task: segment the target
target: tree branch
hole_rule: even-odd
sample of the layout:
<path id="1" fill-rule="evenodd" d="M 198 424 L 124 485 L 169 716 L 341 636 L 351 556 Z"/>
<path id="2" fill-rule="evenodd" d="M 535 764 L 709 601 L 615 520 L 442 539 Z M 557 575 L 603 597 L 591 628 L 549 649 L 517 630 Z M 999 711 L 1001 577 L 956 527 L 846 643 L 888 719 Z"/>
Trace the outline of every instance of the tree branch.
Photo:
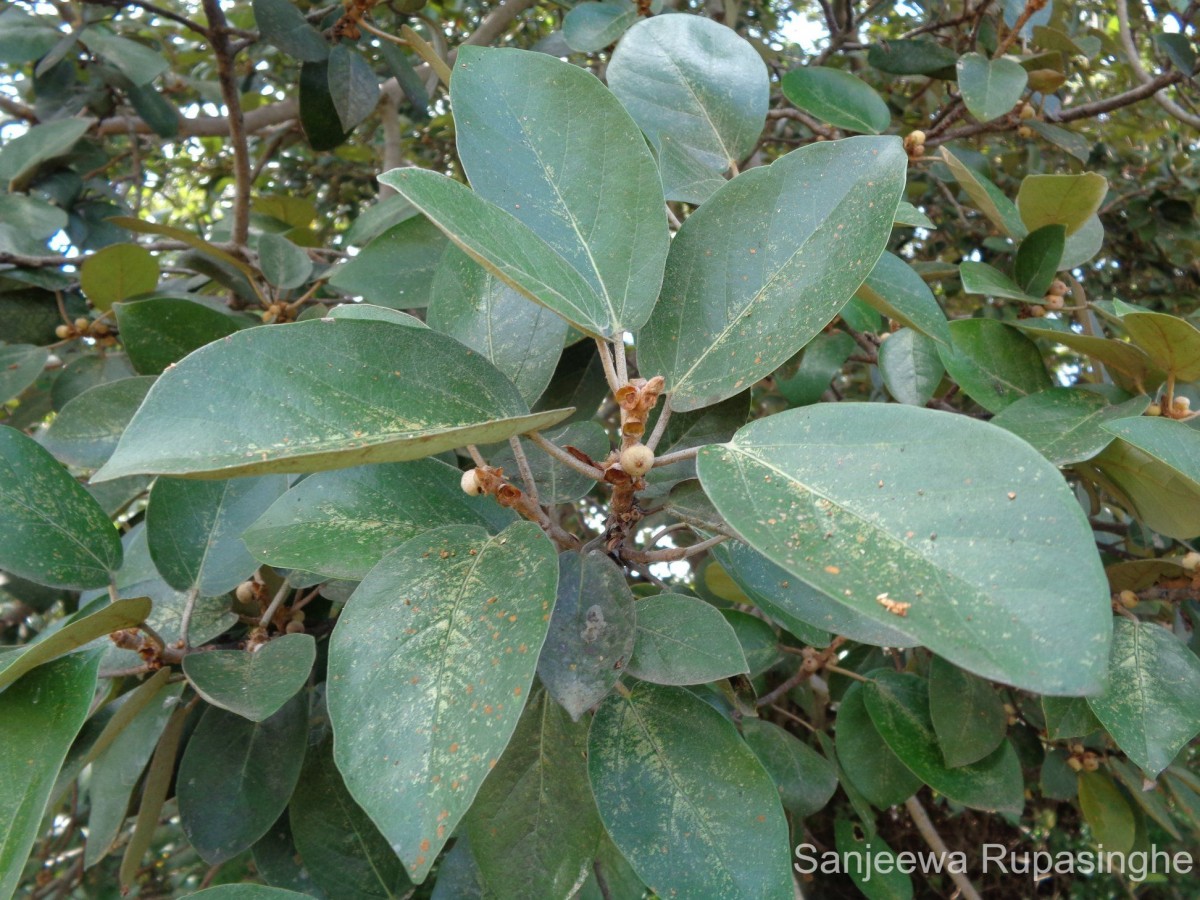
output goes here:
<path id="1" fill-rule="evenodd" d="M 918 830 L 930 848 L 941 857 L 946 858 L 950 852 L 917 797 L 914 795 L 905 802 L 905 807 Z M 960 895 L 967 900 L 982 900 L 981 896 L 966 876 L 951 866 L 946 869 L 952 880 L 959 889 Z"/>
<path id="2" fill-rule="evenodd" d="M 1144 85 L 1150 83 L 1154 80 L 1147 70 L 1142 65 L 1132 35 L 1129 20 L 1127 0 L 1116 0 L 1119 39 L 1126 54 L 1135 78 Z M 1157 91 L 1150 96 L 1170 115 L 1193 128 L 1200 128 L 1200 117 L 1185 110 L 1164 94 Z"/>
<path id="3" fill-rule="evenodd" d="M 230 140 L 233 146 L 234 160 L 235 195 L 231 235 L 232 242 L 240 247 L 245 245 L 248 236 L 251 183 L 251 164 L 246 129 L 234 67 L 234 60 L 229 41 L 229 26 L 220 5 L 220 0 L 203 0 L 203 7 L 209 23 L 208 35 L 216 60 L 220 89 L 226 106 Z"/>

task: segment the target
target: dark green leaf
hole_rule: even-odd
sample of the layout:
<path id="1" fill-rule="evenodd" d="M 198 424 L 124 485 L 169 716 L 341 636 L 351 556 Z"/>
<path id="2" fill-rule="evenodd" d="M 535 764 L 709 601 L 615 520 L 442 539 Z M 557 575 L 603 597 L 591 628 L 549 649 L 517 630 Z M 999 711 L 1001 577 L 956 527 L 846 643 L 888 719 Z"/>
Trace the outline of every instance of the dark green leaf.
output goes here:
<path id="1" fill-rule="evenodd" d="M 639 364 L 644 375 L 665 375 L 673 409 L 684 411 L 705 407 L 737 393 L 772 371 L 815 336 L 837 314 L 875 264 L 889 234 L 904 179 L 906 156 L 896 138 L 861 137 L 800 147 L 766 167 L 752 169 L 727 184 L 689 218 L 672 242 L 662 297 L 639 340 Z"/>
<path id="2" fill-rule="evenodd" d="M 851 336 L 843 332 L 821 332 L 805 347 L 799 366 L 793 375 L 786 377 L 776 374 L 775 381 L 777 389 L 793 406 L 807 405 L 818 402 L 830 386 L 831 381 L 838 375 L 849 356 L 857 349 L 857 345 Z"/>
<path id="3" fill-rule="evenodd" d="M 263 39 L 294 58 L 307 62 L 322 62 L 329 54 L 329 46 L 316 28 L 309 24 L 299 9 L 289 0 L 253 0 L 254 17 Z"/>
<path id="4" fill-rule="evenodd" d="M 1030 443 L 1052 462 L 1061 466 L 1092 459 L 1113 441 L 1113 434 L 1105 429 L 1104 423 L 1139 415 L 1149 406 L 1149 398 L 1143 395 L 1114 406 L 1099 394 L 1082 388 L 1054 387 L 1019 399 L 993 418 L 992 423 L 1012 432 Z"/>
<path id="5" fill-rule="evenodd" d="M 336 43 L 329 51 L 327 63 L 327 73 L 329 93 L 343 130 L 348 133 L 373 111 L 379 101 L 379 82 L 370 67 L 360 54 L 345 43 Z"/>
<path id="6" fill-rule="evenodd" d="M 1024 442 L 996 427 L 967 417 L 889 404 L 821 404 L 760 419 L 743 428 L 730 444 L 701 450 L 698 465 L 701 481 L 717 509 L 750 545 L 785 569 L 874 621 L 900 628 L 956 664 L 985 677 L 1048 694 L 1084 694 L 1098 689 L 1105 671 L 1111 624 L 1108 586 L 1094 549 L 1091 527 L 1058 471 Z M 1069 658 L 1050 651 L 1066 643 L 1074 649 Z"/>
<path id="7" fill-rule="evenodd" d="M 183 659 L 183 670 L 195 690 L 208 702 L 255 722 L 262 722 L 273 715 L 304 687 L 312 668 L 316 653 L 314 639 L 308 634 L 287 634 L 256 647 L 253 651 L 237 650 L 218 650 L 190 654 Z"/>
<path id="8" fill-rule="evenodd" d="M 409 328 L 376 321 L 312 320 L 286 325 L 246 329 L 190 355 L 159 378 L 125 433 L 115 453 L 94 481 L 141 473 L 218 477 L 267 472 L 302 472 L 424 457 L 468 443 L 485 443 L 554 424 L 568 414 L 565 410 L 530 415 L 514 386 L 477 354 L 431 329 Z"/>
<path id="9" fill-rule="evenodd" d="M 37 380 L 41 374 L 49 356 L 49 351 L 44 348 L 27 345 L 0 346 L 0 404 L 18 395 Z"/>
<path id="10" fill-rule="evenodd" d="M 1041 700 L 1048 738 L 1055 741 L 1083 737 L 1099 730 L 1102 726 L 1091 710 L 1088 700 L 1084 698 L 1043 697 Z"/>
<path id="11" fill-rule="evenodd" d="M 643 19 L 629 30 L 613 53 L 606 72 L 609 87 L 641 127 L 658 153 L 666 199 L 702 203 L 720 182 L 719 177 L 751 152 L 764 126 L 769 98 L 769 74 L 756 49 L 731 29 L 703 16 L 661 16 Z"/>
<path id="12" fill-rule="evenodd" d="M 864 688 L 864 700 L 873 723 L 892 751 L 910 771 L 935 790 L 957 803 L 977 809 L 1020 814 L 1024 806 L 1024 783 L 1018 758 L 1011 744 L 1005 741 L 992 753 L 978 762 L 955 768 L 947 767 L 930 718 L 927 683 L 918 676 L 879 669 Z"/>
<path id="13" fill-rule="evenodd" d="M 835 728 L 837 757 L 850 784 L 871 804 L 882 809 L 900 804 L 920 788 L 922 782 L 904 766 L 884 741 L 871 719 L 865 704 L 863 684 L 855 681 L 843 696 L 838 708 Z"/>
<path id="14" fill-rule="evenodd" d="M 336 759 L 349 789 L 376 822 L 413 877 L 423 881 L 512 734 L 528 695 L 554 603 L 558 569 L 553 546 L 536 524 L 520 521 L 491 539 L 482 529 L 455 525 L 411 539 L 383 559 L 359 585 L 339 618 L 330 647 L 328 704 L 336 740 Z"/>
<path id="15" fill-rule="evenodd" d="M 75 358 L 68 362 L 53 383 L 51 390 L 53 409 L 60 410 L 72 399 L 92 387 L 130 377 L 136 374 L 126 356 L 120 353 L 106 353 L 102 355 L 87 355 Z"/>
<path id="16" fill-rule="evenodd" d="M 837 787 L 837 773 L 835 765 L 783 728 L 762 719 L 744 718 L 741 724 L 743 737 L 776 784 L 784 808 L 797 817 L 807 817 L 821 810 L 831 799 Z"/>
<path id="17" fill-rule="evenodd" d="M 1066 240 L 1064 225 L 1052 224 L 1033 231 L 1021 241 L 1015 260 L 1015 279 L 1025 293 L 1036 297 L 1045 294 L 1060 266 Z"/>
<path id="18" fill-rule="evenodd" d="M 308 897 L 318 900 L 327 900 L 328 895 L 316 885 L 296 848 L 287 812 L 285 812 L 260 840 L 253 847 L 251 851 L 255 867 L 264 880 L 271 886 L 290 890 L 294 889 Z M 301 785 L 297 784 L 297 793 L 301 792 Z"/>
<path id="19" fill-rule="evenodd" d="M 152 85 L 138 86 L 131 84 L 126 90 L 126 94 L 135 111 L 160 138 L 175 138 L 179 133 L 181 116 L 177 108 L 157 89 Z"/>
<path id="20" fill-rule="evenodd" d="M 368 302 L 396 309 L 422 308 L 430 304 L 435 276 L 443 253 L 448 245 L 446 238 L 436 226 L 422 216 L 414 216 L 392 226 L 376 237 L 356 256 L 333 269 L 329 284 L 341 291 L 364 298 Z"/>
<path id="21" fill-rule="evenodd" d="M 944 344 L 950 344 L 950 335 L 946 317 L 923 278 L 906 262 L 894 254 L 885 251 L 855 295 L 879 312 Z"/>
<path id="22" fill-rule="evenodd" d="M 982 123 L 999 117 L 1011 111 L 1025 90 L 1028 78 L 1026 71 L 1015 60 L 1004 57 L 989 59 L 979 53 L 968 53 L 959 58 L 956 64 L 959 88 L 964 102 L 971 114 Z"/>
<path id="23" fill-rule="evenodd" d="M 1161 32 L 1154 35 L 1153 41 L 1162 52 L 1166 54 L 1176 68 L 1187 76 L 1192 76 L 1196 67 L 1197 53 L 1187 35 L 1179 33 Z"/>
<path id="24" fill-rule="evenodd" d="M 843 870 L 854 884 L 868 900 L 911 900 L 913 895 L 912 878 L 904 866 L 897 864 L 897 853 L 877 835 L 868 835 L 857 823 L 839 816 L 835 821 L 835 845 L 842 858 Z"/>
<path id="25" fill-rule="evenodd" d="M 952 346 L 938 346 L 938 353 L 947 371 L 966 394 L 986 409 L 997 413 L 1023 397 L 1051 388 L 1051 382 L 1040 352 L 1034 343 L 1020 332 L 995 319 L 974 318 L 957 320 L 950 325 Z"/>
<path id="26" fill-rule="evenodd" d="M 668 896 L 766 900 L 790 900 L 794 894 L 790 871 L 788 830 L 775 785 L 730 723 L 709 705 L 684 689 L 636 682 L 629 690 L 610 696 L 597 711 L 588 738 L 588 766 L 591 783 L 607 832 L 641 878 L 659 895 Z"/>
<path id="27" fill-rule="evenodd" d="M 669 240 L 658 169 L 639 129 L 619 102 L 590 72 L 544 54 L 517 50 L 464 46 L 458 54 L 450 96 L 455 114 L 457 148 L 463 167 L 479 197 L 509 212 L 526 225 L 584 280 L 599 302 L 593 322 L 605 336 L 635 330 L 645 323 L 659 293 Z M 620 172 L 620 179 L 605 179 L 599 191 L 597 173 Z"/>
<path id="28" fill-rule="evenodd" d="M 734 630 L 715 607 L 699 599 L 678 594 L 661 594 L 640 602 L 637 607 L 637 634 L 632 657 L 627 667 L 628 673 L 642 680 L 671 685 L 700 684 L 750 671 Z"/>
<path id="29" fill-rule="evenodd" d="M 1195 654 L 1167 629 L 1151 622 L 1133 622 L 1119 617 L 1115 623 L 1109 679 L 1104 693 L 1088 700 L 1093 711 L 1120 748 L 1153 779 L 1168 766 L 1182 747 L 1200 732 L 1200 663 Z"/>
<path id="30" fill-rule="evenodd" d="M 613 687 L 628 663 L 634 647 L 636 616 L 633 597 L 626 583 L 624 573 L 603 553 L 591 553 L 586 556 L 568 550 L 558 557 L 558 590 L 550 625 L 538 664 L 538 675 L 552 698 L 577 722 L 585 711 L 601 701 Z"/>
<path id="31" fill-rule="evenodd" d="M 953 69 L 958 59 L 957 54 L 952 50 L 927 39 L 907 39 L 872 45 L 868 51 L 867 60 L 871 66 L 881 71 L 898 75 L 918 75 L 936 73 L 946 69 Z"/>
<path id="32" fill-rule="evenodd" d="M 99 384 L 76 396 L 63 406 L 48 428 L 40 437 L 40 443 L 59 460 L 69 465 L 96 469 L 106 462 L 115 449 L 122 433 L 138 408 L 155 379 L 150 376 L 130 378 Z"/>
<path id="33" fill-rule="evenodd" d="M 790 71 L 782 78 L 781 85 L 785 97 L 792 103 L 823 121 L 848 131 L 878 134 L 887 130 L 891 123 L 891 115 L 887 105 L 874 90 L 856 76 L 843 70 L 817 66 L 807 66 Z"/>
<path id="34" fill-rule="evenodd" d="M 5 823 L 0 839 L 0 896 L 11 897 L 21 883 L 22 870 L 36 838 L 57 776 L 73 740 L 87 717 L 94 693 L 100 654 L 81 654 L 59 660 L 28 675 L 0 696 L 0 720 L 5 724 L 0 730 L 0 821 Z"/>
<path id="35" fill-rule="evenodd" d="M 292 289 L 304 284 L 312 272 L 313 265 L 307 253 L 282 235 L 267 232 L 260 235 L 258 242 L 259 262 L 264 276 L 271 285 L 281 289 Z"/>
<path id="36" fill-rule="evenodd" d="M 44 163 L 67 153 L 94 123 L 95 119 L 68 118 L 35 125 L 19 136 L 7 140 L 0 152 L 0 184 L 17 185 L 31 175 Z"/>
<path id="37" fill-rule="evenodd" d="M 467 819 L 472 852 L 491 896 L 521 900 L 532 897 L 569 897 L 574 887 L 591 871 L 594 852 L 603 829 L 588 782 L 586 761 L 588 722 L 573 723 L 545 692 L 539 691 L 532 697 L 500 762 L 484 783 Z"/>
<path id="38" fill-rule="evenodd" d="M 1004 234 L 1018 240 L 1024 236 L 1028 230 L 1022 221 L 1016 207 L 992 182 L 954 155 L 947 146 L 941 146 L 942 159 L 950 169 L 956 180 L 979 210 L 985 214 Z"/>
<path id="39" fill-rule="evenodd" d="M 930 718 L 945 765 L 954 768 L 978 762 L 996 750 L 1004 740 L 1007 730 L 1007 717 L 1002 700 L 989 683 L 935 656 L 930 669 L 928 684 Z"/>
<path id="40" fill-rule="evenodd" d="M 152 489 L 146 515 L 149 550 L 156 567 L 170 585 L 178 590 L 196 590 L 201 596 L 215 596 L 232 590 L 255 571 L 259 564 L 242 543 L 241 534 L 288 489 L 284 476 L 264 476 L 256 478 L 204 481 L 169 478 L 159 478 Z"/>
<path id="41" fill-rule="evenodd" d="M 903 328 L 890 335 L 880 347 L 878 353 L 878 365 L 881 376 L 890 394 L 899 402 L 915 406 L 923 406 L 933 397 L 945 374 L 935 341 L 910 328 Z"/>
<path id="42" fill-rule="evenodd" d="M 302 128 L 310 146 L 315 151 L 327 151 L 336 148 L 346 140 L 348 134 L 343 128 L 329 88 L 328 64 L 323 58 L 304 62 L 300 71 L 298 90 L 299 111 Z"/>
<path id="43" fill-rule="evenodd" d="M 117 531 L 94 499 L 44 448 L 16 429 L 0 426 L 0 518 L 5 522 L 5 539 L 0 544 L 0 566 L 13 574 L 53 587 L 87 588 L 103 586 L 121 565 L 122 553 Z"/>
<path id="44" fill-rule="evenodd" d="M 359 580 L 390 550 L 424 531 L 450 524 L 481 525 L 497 531 L 516 519 L 512 513 L 497 506 L 491 497 L 471 498 L 460 489 L 460 471 L 438 460 L 427 460 L 366 466 L 317 474 L 303 480 L 285 494 L 241 535 L 247 547 L 258 559 L 271 565 L 306 570 L 330 577 Z"/>
<path id="45" fill-rule="evenodd" d="M 1103 845 L 1106 851 L 1118 854 L 1126 854 L 1134 848 L 1137 825 L 1133 808 L 1112 779 L 1106 772 L 1081 772 L 1078 779 L 1078 794 L 1080 809 L 1097 845 Z"/>
<path id="46" fill-rule="evenodd" d="M 250 847 L 265 833 L 285 809 L 300 776 L 308 735 L 308 695 L 299 695 L 267 720 L 256 723 L 216 707 L 209 708 L 192 734 L 180 762 L 176 785 L 180 822 L 193 848 L 206 862 L 218 865 Z"/>
<path id="47" fill-rule="evenodd" d="M 163 296 L 114 305 L 122 341 L 131 362 L 139 374 L 157 374 L 199 348 L 236 332 L 240 326 L 236 319 L 203 304 L 181 297 Z"/>
<path id="48" fill-rule="evenodd" d="M 1041 298 L 1029 294 L 1015 282 L 998 270 L 985 263 L 967 261 L 960 264 L 960 274 L 964 292 L 971 294 L 978 294 L 993 297 L 999 297 L 1019 300 L 1030 303 L 1040 302 Z"/>

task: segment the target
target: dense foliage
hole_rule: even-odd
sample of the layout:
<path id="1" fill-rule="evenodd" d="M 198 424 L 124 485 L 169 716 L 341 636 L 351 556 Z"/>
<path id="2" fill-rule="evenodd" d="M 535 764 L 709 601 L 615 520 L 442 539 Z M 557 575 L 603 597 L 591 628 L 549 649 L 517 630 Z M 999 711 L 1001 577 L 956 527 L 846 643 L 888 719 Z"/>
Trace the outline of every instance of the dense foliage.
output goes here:
<path id="1" fill-rule="evenodd" d="M 428 3 L 176 0 L 5 4 L 0 16 L 0 515 L 0 897 L 290 897 L 734 898 L 967 896 L 1196 897 L 1200 882 L 1188 853 L 1200 832 L 1200 418 L 1200 313 L 1195 3 L 821 3 L 812 11 L 764 2 Z"/>

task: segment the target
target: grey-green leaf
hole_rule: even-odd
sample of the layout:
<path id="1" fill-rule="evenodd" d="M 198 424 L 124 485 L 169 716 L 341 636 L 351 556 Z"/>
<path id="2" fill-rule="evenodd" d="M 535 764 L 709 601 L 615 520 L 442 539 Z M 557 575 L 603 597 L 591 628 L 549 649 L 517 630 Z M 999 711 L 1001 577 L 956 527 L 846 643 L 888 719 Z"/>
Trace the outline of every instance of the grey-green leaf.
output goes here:
<path id="1" fill-rule="evenodd" d="M 183 671 L 194 688 L 207 702 L 255 722 L 262 722 L 272 716 L 305 686 L 316 657 L 315 641 L 310 634 L 286 634 L 257 647 L 253 650 L 217 650 L 190 654 L 183 659 Z"/>
<path id="2" fill-rule="evenodd" d="M 1020 332 L 995 319 L 972 318 L 957 320 L 950 325 L 952 346 L 938 345 L 938 352 L 945 369 L 966 394 L 986 409 L 997 413 L 1023 397 L 1051 388 L 1051 382 L 1038 347 Z"/>
<path id="3" fill-rule="evenodd" d="M 838 708 L 835 730 L 837 756 L 848 782 L 871 804 L 882 810 L 903 802 L 920 788 L 922 782 L 903 765 L 881 736 L 866 709 L 864 685 L 856 680 L 843 696 Z"/>
<path id="4" fill-rule="evenodd" d="M 252 0 L 255 20 L 263 39 L 289 55 L 302 61 L 317 62 L 325 60 L 329 54 L 329 46 L 318 30 L 308 22 L 297 6 L 288 0 Z"/>
<path id="5" fill-rule="evenodd" d="M 795 816 L 803 818 L 820 811 L 834 795 L 838 782 L 836 766 L 788 731 L 766 720 L 745 717 L 741 724 L 744 739 L 777 785 L 783 806 Z"/>
<path id="6" fill-rule="evenodd" d="M 113 456 L 93 481 L 144 473 L 214 478 L 272 472 L 301 472 L 418 458 L 470 443 L 484 443 L 561 421 L 566 410 L 532 415 L 514 386 L 477 354 L 431 329 L 415 329 L 378 321 L 310 320 L 287 325 L 246 329 L 197 351 L 160 376 L 123 436 Z"/>
<path id="7" fill-rule="evenodd" d="M 1104 427 L 1106 422 L 1140 415 L 1150 403 L 1147 396 L 1136 397 L 1113 406 L 1100 394 L 1081 388 L 1055 387 L 1021 398 L 992 418 L 992 423 L 1010 431 L 1027 441 L 1056 465 L 1064 466 L 1093 458 L 1112 442 L 1114 435 Z"/>
<path id="8" fill-rule="evenodd" d="M 731 443 L 701 450 L 698 465 L 701 482 L 717 509 L 748 543 L 775 563 L 867 617 L 903 630 L 951 661 L 979 675 L 1046 694 L 1067 695 L 1095 693 L 1103 681 L 1111 632 L 1108 585 L 1094 549 L 1091 527 L 1058 470 L 1017 437 L 986 423 L 966 417 L 892 404 L 820 404 L 763 418 L 742 428 Z M 1065 642 L 1074 648 L 1069 658 L 1051 651 Z"/>
<path id="9" fill-rule="evenodd" d="M 1008 113 L 1020 99 L 1027 85 L 1028 76 L 1025 70 L 1017 61 L 1004 57 L 989 60 L 980 53 L 967 53 L 958 59 L 956 66 L 958 74 L 958 84 L 964 103 L 974 117 L 983 123 Z"/>
<path id="10" fill-rule="evenodd" d="M 1003 702 L 989 683 L 935 656 L 931 664 L 928 685 L 930 717 L 946 767 L 954 768 L 980 761 L 995 751 L 1004 740 L 1007 729 L 1007 718 Z"/>
<path id="11" fill-rule="evenodd" d="M 20 344 L 0 347 L 0 404 L 17 395 L 36 380 L 41 373 L 49 356 L 49 352 L 46 348 Z"/>
<path id="12" fill-rule="evenodd" d="M 87 588 L 103 586 L 121 565 L 122 551 L 118 533 L 96 501 L 44 448 L 15 428 L 0 427 L 0 517 L 5 523 L 5 539 L 0 544 L 0 566 L 18 576 L 52 587 Z"/>
<path id="13" fill-rule="evenodd" d="M 520 50 L 463 46 L 457 58 L 451 88 L 458 153 L 477 195 L 512 213 L 542 239 L 585 280 L 602 303 L 605 335 L 637 330 L 645 323 L 658 296 L 669 240 L 658 168 L 635 122 L 608 89 L 587 70 L 545 54 Z M 604 177 L 619 172 L 620 178 Z"/>
<path id="14" fill-rule="evenodd" d="M 891 114 L 887 105 L 874 89 L 849 71 L 819 66 L 805 66 L 788 72 L 781 80 L 781 87 L 785 97 L 797 107 L 836 127 L 853 132 L 878 134 L 887 130 L 891 123 Z"/>
<path id="15" fill-rule="evenodd" d="M 610 695 L 593 718 L 588 744 L 588 767 L 591 784 L 607 831 L 642 880 L 661 896 L 702 897 L 712 900 L 789 900 L 793 897 L 788 830 L 775 785 L 732 726 L 718 711 L 685 689 L 640 682 L 620 694 Z"/>
<path id="16" fill-rule="evenodd" d="M 62 408 L 49 427 L 40 437 L 40 443 L 65 464 L 86 468 L 97 468 L 103 465 L 115 449 L 124 430 L 140 405 L 155 379 L 149 375 L 99 384 L 74 397 Z"/>
<path id="17" fill-rule="evenodd" d="M 764 62 L 752 45 L 730 28 L 705 17 L 665 15 L 642 19 L 624 35 L 612 56 L 606 73 L 610 88 L 640 126 L 658 152 L 663 184 L 667 199 L 698 203 L 708 198 L 707 179 L 697 182 L 697 169 L 720 176 L 750 153 L 764 127 L 769 99 L 769 76 Z"/>
<path id="18" fill-rule="evenodd" d="M 698 409 L 734 395 L 770 372 L 812 339 L 840 310 L 870 272 L 883 251 L 903 188 L 907 157 L 896 138 L 859 137 L 801 147 L 765 167 L 752 169 L 730 182 L 688 218 L 672 243 L 662 296 L 639 340 L 639 365 L 644 375 L 665 375 L 675 410 Z"/>
<path id="19" fill-rule="evenodd" d="M 379 827 L 415 881 L 423 880 L 510 739 L 528 695 L 554 603 L 559 570 L 553 545 L 536 524 L 519 521 L 494 538 L 478 527 L 449 526 L 412 539 L 385 557 L 360 583 L 337 622 L 329 653 L 328 705 L 336 741 L 336 760 L 349 790 Z"/>
<path id="20" fill-rule="evenodd" d="M 516 519 L 514 514 L 498 506 L 491 497 L 471 498 L 460 489 L 461 472 L 438 459 L 364 466 L 321 473 L 303 479 L 275 502 L 241 535 L 247 549 L 259 560 L 275 566 L 300 569 L 335 578 L 360 580 L 387 552 L 424 531 L 450 524 L 480 525 L 496 532 Z"/>
<path id="21" fill-rule="evenodd" d="M 878 350 L 878 365 L 881 376 L 890 394 L 898 401 L 907 405 L 924 406 L 933 396 L 944 377 L 945 371 L 938 353 L 937 344 L 930 338 L 910 328 L 903 328 L 891 334 Z"/>
<path id="22" fill-rule="evenodd" d="M 340 264 L 331 270 L 329 285 L 348 294 L 362 296 L 366 302 L 397 309 L 423 308 L 429 305 L 433 282 L 441 256 L 448 245 L 447 239 L 437 226 L 423 216 L 413 214 L 390 227 L 371 240 L 355 257 Z M 403 203 L 403 197 L 392 197 Z"/>
<path id="23" fill-rule="evenodd" d="M 1200 662 L 1195 653 L 1164 627 L 1151 622 L 1135 622 L 1119 617 L 1115 623 L 1108 683 L 1104 693 L 1087 701 L 1116 744 L 1153 779 L 1172 762 L 1179 750 L 1200 731 Z"/>
<path id="24" fill-rule="evenodd" d="M 220 708 L 209 707 L 191 736 L 179 765 L 176 790 L 181 823 L 191 845 L 206 862 L 218 865 L 250 847 L 267 831 L 286 807 L 300 775 L 307 745 L 308 723 L 308 695 L 299 695 L 264 722 L 253 722 Z"/>
<path id="25" fill-rule="evenodd" d="M 928 337 L 948 345 L 951 339 L 946 316 L 923 278 L 904 259 L 885 251 L 855 295 L 877 311 L 908 327 L 916 329 Z"/>
<path id="26" fill-rule="evenodd" d="M 163 296 L 118 303 L 113 305 L 122 341 L 130 361 L 139 374 L 156 375 L 198 348 L 232 334 L 241 327 L 238 320 L 212 307 L 183 297 Z"/>
<path id="27" fill-rule="evenodd" d="M 304 284 L 312 272 L 313 266 L 312 261 L 304 250 L 282 235 L 266 232 L 261 235 L 258 241 L 259 263 L 264 276 L 271 285 L 281 289 L 292 289 Z"/>
<path id="28" fill-rule="evenodd" d="M 588 781 L 586 761 L 588 722 L 574 722 L 541 690 L 532 697 L 502 758 L 479 792 L 466 823 L 473 856 L 492 895 L 503 900 L 524 900 L 531 897 L 569 897 L 577 884 L 591 871 L 594 853 L 603 830 Z"/>
<path id="29" fill-rule="evenodd" d="M 670 685 L 700 684 L 748 672 L 749 668 L 734 630 L 714 606 L 696 598 L 678 594 L 661 594 L 641 601 L 637 607 L 637 631 L 632 658 L 627 667 L 627 672 L 641 680 Z"/>
<path id="30" fill-rule="evenodd" d="M 579 2 L 569 9 L 563 18 L 562 33 L 567 45 L 577 52 L 592 53 L 603 49 L 614 43 L 624 31 L 638 20 L 637 6 L 628 0 L 610 0 L 610 2 Z"/>
<path id="31" fill-rule="evenodd" d="M 601 701 L 617 682 L 633 651 L 636 621 L 634 600 L 621 569 L 603 553 L 594 552 L 585 556 L 576 551 L 567 551 L 559 555 L 558 591 L 548 633 L 538 664 L 538 675 L 552 697 L 577 722 L 585 711 Z"/>

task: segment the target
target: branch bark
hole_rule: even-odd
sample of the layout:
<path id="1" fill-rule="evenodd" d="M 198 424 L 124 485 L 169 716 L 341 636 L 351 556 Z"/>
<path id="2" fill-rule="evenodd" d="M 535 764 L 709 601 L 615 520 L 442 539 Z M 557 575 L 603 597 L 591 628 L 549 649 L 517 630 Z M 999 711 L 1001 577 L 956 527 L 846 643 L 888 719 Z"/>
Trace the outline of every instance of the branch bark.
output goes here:
<path id="1" fill-rule="evenodd" d="M 228 127 L 234 155 L 235 194 L 231 235 L 232 242 L 239 247 L 244 246 L 248 236 L 251 183 L 251 164 L 246 129 L 234 65 L 234 57 L 229 40 L 229 25 L 220 6 L 220 0 L 203 0 L 203 6 L 209 25 L 209 39 L 216 59 L 219 84 L 227 112 Z"/>

